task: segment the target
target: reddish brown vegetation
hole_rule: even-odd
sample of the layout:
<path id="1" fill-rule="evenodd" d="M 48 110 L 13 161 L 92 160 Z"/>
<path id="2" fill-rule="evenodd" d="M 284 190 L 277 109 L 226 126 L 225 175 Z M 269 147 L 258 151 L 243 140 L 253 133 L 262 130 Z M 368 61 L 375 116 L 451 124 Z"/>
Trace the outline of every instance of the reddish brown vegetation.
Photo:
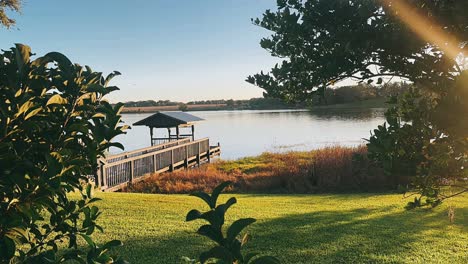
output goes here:
<path id="1" fill-rule="evenodd" d="M 381 171 L 370 164 L 366 157 L 366 147 L 344 147 L 334 146 L 308 152 L 270 153 L 265 153 L 257 157 L 246 158 L 235 161 L 221 161 L 203 166 L 197 169 L 183 170 L 171 173 L 166 173 L 149 177 L 145 180 L 128 187 L 125 191 L 134 192 L 161 193 L 189 193 L 195 191 L 210 191 L 221 182 L 229 180 L 234 182 L 234 186 L 230 191 L 241 192 L 274 193 L 305 193 L 344 190 L 374 190 L 386 187 L 386 179 Z"/>

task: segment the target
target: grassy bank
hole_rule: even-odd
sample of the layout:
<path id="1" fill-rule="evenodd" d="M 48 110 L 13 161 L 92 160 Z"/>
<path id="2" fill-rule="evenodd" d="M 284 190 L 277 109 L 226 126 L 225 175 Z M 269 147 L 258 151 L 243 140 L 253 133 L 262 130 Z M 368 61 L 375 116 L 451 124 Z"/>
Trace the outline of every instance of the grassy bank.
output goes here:
<path id="1" fill-rule="evenodd" d="M 346 194 L 334 195 L 238 195 L 238 202 L 228 214 L 228 222 L 241 217 L 254 217 L 259 221 L 247 229 L 253 238 L 247 247 L 249 252 L 263 252 L 277 256 L 285 263 L 374 263 L 378 262 L 397 263 L 468 263 L 468 195 L 457 197 L 434 209 L 420 209 L 406 212 L 403 208 L 407 200 L 403 200 L 401 195 Z M 101 242 L 116 239 L 123 240 L 124 246 L 117 251 L 132 263 L 178 263 L 181 256 L 195 257 L 210 245 L 207 240 L 194 234 L 195 229 L 202 223 L 184 222 L 185 215 L 190 209 L 203 207 L 202 201 L 186 195 L 135 194 L 126 193 L 100 193 L 99 197 L 104 199 L 97 203 L 104 213 L 99 221 L 106 233 L 96 233 L 97 240 Z M 451 225 L 447 216 L 447 206 L 455 206 L 455 222 Z M 223 195 L 220 199 L 224 201 L 232 195 Z"/>
<path id="2" fill-rule="evenodd" d="M 345 190 L 364 191 L 384 189 L 388 186 L 386 178 L 380 170 L 376 168 L 365 158 L 366 147 L 345 147 L 335 146 L 307 152 L 267 153 L 254 157 L 249 157 L 231 161 L 220 161 L 202 166 L 201 168 L 154 175 L 138 183 L 134 184 L 125 190 L 129 192 L 160 193 L 189 193 L 195 191 L 209 191 L 223 181 L 231 181 L 235 183 L 231 191 L 253 193 L 311 193 L 329 191 L 340 191 Z M 363 157 L 360 163 L 353 161 L 357 155 Z"/>

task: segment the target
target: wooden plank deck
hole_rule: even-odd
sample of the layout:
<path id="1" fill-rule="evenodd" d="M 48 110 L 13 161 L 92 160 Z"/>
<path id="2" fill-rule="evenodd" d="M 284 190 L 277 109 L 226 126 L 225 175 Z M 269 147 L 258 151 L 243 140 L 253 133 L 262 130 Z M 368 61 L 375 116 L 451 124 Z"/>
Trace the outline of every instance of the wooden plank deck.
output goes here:
<path id="1" fill-rule="evenodd" d="M 198 166 L 203 163 L 210 162 L 212 157 L 219 156 L 221 152 L 219 144 L 216 146 L 210 146 L 208 137 L 200 140 L 191 141 L 188 139 L 179 140 L 134 151 L 108 157 L 102 161 L 98 173 L 97 185 L 104 191 L 118 191 L 130 183 L 134 183 L 154 174 L 181 169 L 186 169 L 191 167 Z"/>

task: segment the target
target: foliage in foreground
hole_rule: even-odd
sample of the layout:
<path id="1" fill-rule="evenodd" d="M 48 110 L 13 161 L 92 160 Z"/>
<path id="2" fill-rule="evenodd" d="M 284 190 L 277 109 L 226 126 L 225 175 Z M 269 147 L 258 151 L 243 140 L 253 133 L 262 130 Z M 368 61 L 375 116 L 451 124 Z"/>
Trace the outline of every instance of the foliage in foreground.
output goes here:
<path id="1" fill-rule="evenodd" d="M 103 230 L 96 222 L 101 213 L 93 203 L 99 199 L 92 197 L 92 186 L 88 184 L 88 177 L 94 176 L 97 166 L 97 160 L 111 146 L 123 148 L 121 144 L 110 142 L 114 137 L 123 133 L 126 127 L 120 125 L 120 105 L 112 107 L 103 97 L 118 88 L 108 85 L 109 81 L 119 73 L 115 72 L 104 78 L 101 73 L 95 72 L 90 68 L 71 63 L 68 58 L 58 52 L 52 52 L 31 61 L 31 49 L 27 46 L 18 44 L 13 49 L 0 53 L 0 252 L 0 263 L 10 262 L 33 263 L 57 263 L 73 259 L 83 262 L 108 263 L 119 262 L 109 256 L 108 252 L 110 248 L 120 245 L 119 241 L 112 241 L 99 248 L 89 236 L 96 230 Z M 85 252 L 77 246 L 80 239 L 87 242 L 90 251 Z M 77 190 L 82 195 L 77 199 L 69 199 L 68 194 Z M 69 248 L 59 254 L 59 248 L 64 247 Z"/>
<path id="2" fill-rule="evenodd" d="M 410 206 L 422 205 L 421 198 L 426 197 L 429 204 L 436 205 L 449 196 L 441 194 L 441 186 L 448 182 L 453 186 L 461 186 L 460 194 L 468 190 L 460 181 L 467 177 L 464 171 L 468 164 L 468 88 L 468 61 L 466 55 L 468 48 L 468 17 L 466 13 L 468 1 L 434 0 L 415 0 L 411 1 L 393 0 L 350 1 L 292 0 L 278 0 L 276 11 L 267 10 L 261 19 L 255 19 L 253 23 L 274 33 L 260 41 L 261 46 L 276 57 L 283 58 L 282 63 L 275 65 L 268 74 L 263 72 L 248 77 L 247 81 L 264 89 L 267 95 L 290 101 L 310 101 L 316 95 L 323 97 L 328 86 L 349 79 L 364 82 L 381 84 L 394 77 L 409 81 L 417 88 L 417 95 L 410 91 L 397 107 L 387 113 L 388 126 L 378 126 L 369 144 L 369 152 L 387 171 L 390 166 L 397 169 L 400 160 L 406 177 L 411 178 L 411 188 L 420 195 Z M 401 176 L 400 172 L 390 171 L 396 177 Z"/>
<path id="3" fill-rule="evenodd" d="M 231 182 L 224 182 L 217 186 L 210 195 L 204 192 L 193 193 L 192 195 L 201 199 L 209 206 L 210 210 L 202 213 L 198 210 L 194 209 L 189 212 L 186 217 L 186 221 L 191 221 L 199 219 L 203 219 L 209 223 L 200 227 L 197 233 L 208 238 L 217 244 L 209 250 L 200 254 L 199 259 L 201 264 L 206 263 L 211 260 L 217 260 L 209 263 L 242 264 L 280 264 L 279 260 L 271 256 L 259 256 L 255 253 L 246 254 L 242 254 L 241 249 L 251 239 L 250 235 L 245 234 L 240 238 L 242 230 L 257 220 L 250 218 L 244 218 L 234 221 L 227 229 L 225 235 L 223 232 L 223 226 L 225 222 L 225 215 L 228 209 L 237 202 L 236 198 L 232 197 L 223 204 L 217 205 L 217 201 L 220 194 Z M 196 260 L 186 259 L 193 264 Z"/>

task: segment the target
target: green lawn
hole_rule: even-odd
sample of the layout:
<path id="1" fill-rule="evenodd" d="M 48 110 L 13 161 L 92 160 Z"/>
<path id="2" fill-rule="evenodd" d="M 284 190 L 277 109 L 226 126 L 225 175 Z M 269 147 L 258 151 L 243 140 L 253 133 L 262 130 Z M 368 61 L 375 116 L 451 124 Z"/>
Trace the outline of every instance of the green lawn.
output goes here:
<path id="1" fill-rule="evenodd" d="M 454 198 L 435 209 L 420 209 L 406 212 L 403 208 L 407 200 L 403 200 L 401 195 L 343 194 L 331 195 L 235 195 L 239 201 L 228 213 L 228 221 L 241 217 L 253 217 L 259 220 L 247 230 L 254 237 L 247 247 L 249 251 L 258 251 L 277 256 L 285 263 L 374 263 L 378 262 L 403 263 L 468 263 L 468 195 Z M 97 195 L 105 200 L 98 203 L 103 212 L 100 222 L 106 233 L 94 233 L 98 242 L 119 238 L 125 244 L 117 252 L 133 263 L 180 263 L 180 256 L 194 257 L 209 246 L 207 240 L 194 234 L 196 228 L 201 222 L 184 223 L 184 216 L 191 208 L 199 208 L 203 204 L 196 198 L 185 195 L 169 195 L 114 193 L 105 193 Z M 455 222 L 450 224 L 447 215 L 448 205 L 455 207 Z M 225 195 L 221 197 L 222 201 L 233 195 Z"/>

